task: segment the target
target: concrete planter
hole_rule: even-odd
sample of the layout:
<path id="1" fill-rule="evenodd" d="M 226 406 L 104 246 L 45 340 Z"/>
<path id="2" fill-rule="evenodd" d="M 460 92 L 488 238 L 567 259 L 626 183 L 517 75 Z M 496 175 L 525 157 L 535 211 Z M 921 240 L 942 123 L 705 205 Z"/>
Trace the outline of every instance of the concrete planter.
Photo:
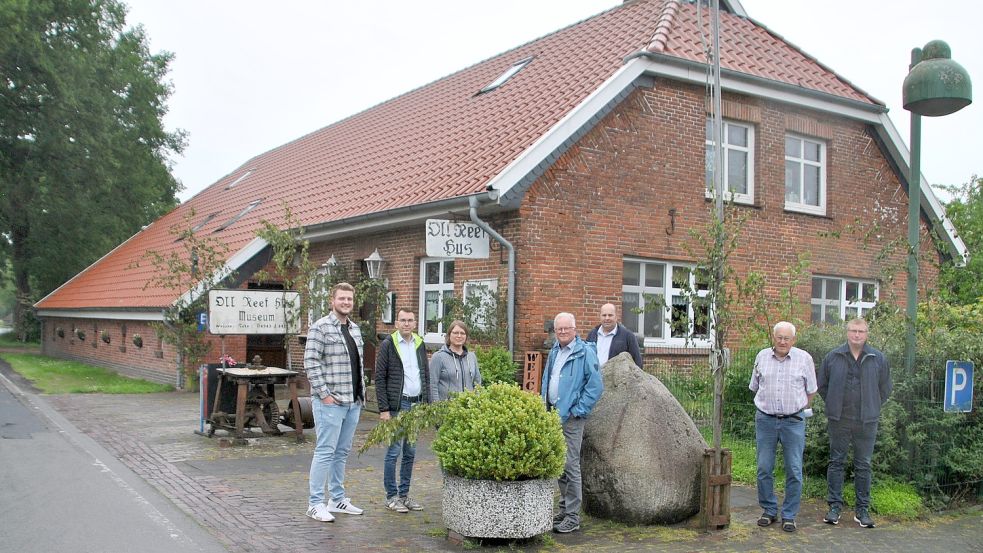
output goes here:
<path id="1" fill-rule="evenodd" d="M 448 529 L 466 537 L 519 539 L 532 537 L 550 531 L 552 526 L 553 492 L 557 481 L 543 479 L 519 481 L 472 480 L 445 474 L 442 495 L 443 520 Z"/>

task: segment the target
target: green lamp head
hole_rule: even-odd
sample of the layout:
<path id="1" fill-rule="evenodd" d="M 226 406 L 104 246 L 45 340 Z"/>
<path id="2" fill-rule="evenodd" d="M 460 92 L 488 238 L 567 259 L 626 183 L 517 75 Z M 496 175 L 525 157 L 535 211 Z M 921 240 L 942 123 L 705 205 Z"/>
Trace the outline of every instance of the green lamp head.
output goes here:
<path id="1" fill-rule="evenodd" d="M 924 49 L 912 49 L 912 65 L 903 85 L 903 103 L 904 109 L 923 116 L 944 116 L 958 111 L 972 102 L 972 87 L 970 78 L 966 70 L 959 64 L 951 59 L 951 48 L 942 40 L 933 40 L 925 45 Z"/>

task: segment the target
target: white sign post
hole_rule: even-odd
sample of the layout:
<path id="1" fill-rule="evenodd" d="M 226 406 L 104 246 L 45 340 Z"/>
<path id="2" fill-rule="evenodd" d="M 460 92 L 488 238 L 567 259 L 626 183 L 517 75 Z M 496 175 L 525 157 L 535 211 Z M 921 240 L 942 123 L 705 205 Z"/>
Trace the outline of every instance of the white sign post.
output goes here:
<path id="1" fill-rule="evenodd" d="M 474 259 L 485 259 L 489 257 L 489 235 L 482 228 L 475 224 L 454 222 L 448 220 L 428 219 L 426 223 L 426 252 L 428 256 L 435 257 L 467 258 Z"/>
<path id="2" fill-rule="evenodd" d="M 296 334 L 300 332 L 300 294 L 295 291 L 263 290 L 210 290 L 208 296 L 208 326 L 209 332 L 216 335 L 271 334 Z"/>

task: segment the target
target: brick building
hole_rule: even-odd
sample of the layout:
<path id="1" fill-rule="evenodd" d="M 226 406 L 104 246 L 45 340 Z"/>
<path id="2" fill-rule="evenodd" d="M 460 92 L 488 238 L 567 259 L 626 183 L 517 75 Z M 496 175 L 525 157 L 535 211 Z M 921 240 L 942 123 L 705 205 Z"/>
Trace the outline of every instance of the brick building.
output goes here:
<path id="1" fill-rule="evenodd" d="M 158 380 L 174 380 L 175 355 L 148 327 L 180 294 L 146 285 L 152 275 L 146 263 L 134 267 L 147 250 L 168 251 L 178 248 L 168 230 L 191 215 L 198 232 L 224 240 L 232 252 L 226 266 L 245 273 L 236 285 L 249 286 L 250 275 L 268 259 L 269 247 L 255 235 L 261 220 L 280 221 L 285 204 L 303 224 L 314 260 L 355 268 L 376 249 L 385 260 L 384 275 L 397 303 L 419 313 L 420 333 L 439 341 L 442 302 L 480 285 L 508 294 L 509 270 L 507 248 L 499 245 L 486 260 L 427 257 L 423 229 L 428 218 L 483 222 L 515 248 L 514 350 L 542 349 L 545 323 L 558 311 L 574 312 L 584 335 L 604 302 L 620 304 L 625 324 L 642 337 L 649 357 L 677 347 L 705 353 L 707 342 L 682 288 L 701 288 L 693 269 L 700 246 L 691 233 L 705 230 L 713 205 L 708 192 L 708 68 L 701 44 L 700 22 L 709 33 L 709 17 L 691 3 L 678 0 L 635 0 L 494 57 L 257 156 L 128 240 L 37 304 L 46 354 L 79 359 Z M 880 299 L 904 295 L 903 284 L 890 278 L 891 269 L 903 266 L 906 249 L 891 247 L 905 237 L 907 221 L 907 150 L 880 102 L 747 16 L 738 2 L 723 1 L 721 51 L 726 182 L 737 215 L 746 218 L 732 262 L 738 274 L 761 273 L 767 298 L 776 302 L 787 282 L 781 275 L 808 253 L 807 273 L 790 292 L 806 316 L 820 323 L 866 312 Z M 922 180 L 922 230 L 940 236 L 941 248 L 922 263 L 930 284 L 939 258 L 964 256 L 966 251 L 928 185 Z M 226 338 L 225 348 L 237 358 L 280 347 L 276 338 Z M 664 309 L 631 312 L 652 296 L 662 298 Z M 145 338 L 141 349 L 131 343 L 134 332 Z M 92 337 L 81 341 L 75 328 Z"/>

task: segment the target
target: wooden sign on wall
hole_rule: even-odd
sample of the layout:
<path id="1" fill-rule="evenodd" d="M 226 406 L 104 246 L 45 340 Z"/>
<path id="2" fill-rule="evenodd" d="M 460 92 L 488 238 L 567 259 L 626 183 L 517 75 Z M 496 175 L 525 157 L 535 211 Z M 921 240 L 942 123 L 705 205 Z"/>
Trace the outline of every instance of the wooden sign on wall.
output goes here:
<path id="1" fill-rule="evenodd" d="M 523 382 L 523 389 L 533 393 L 540 393 L 543 360 L 541 351 L 527 351 L 524 355 Z"/>

